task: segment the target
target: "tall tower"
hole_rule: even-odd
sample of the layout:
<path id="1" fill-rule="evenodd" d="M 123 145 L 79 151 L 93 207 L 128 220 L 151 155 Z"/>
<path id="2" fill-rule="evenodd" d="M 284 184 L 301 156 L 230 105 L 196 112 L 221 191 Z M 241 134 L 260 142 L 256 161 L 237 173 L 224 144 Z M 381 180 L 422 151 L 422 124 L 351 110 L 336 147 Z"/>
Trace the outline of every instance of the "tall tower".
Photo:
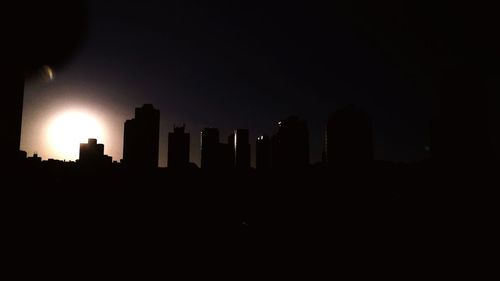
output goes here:
<path id="1" fill-rule="evenodd" d="M 174 132 L 170 132 L 168 136 L 168 168 L 184 168 L 188 167 L 189 162 L 190 146 L 190 134 L 185 132 L 185 127 L 184 125 L 181 127 L 174 127 Z"/>
<path id="2" fill-rule="evenodd" d="M 219 137 L 219 130 L 216 128 L 204 128 L 201 133 L 201 169 L 210 169 L 219 167 L 220 150 Z"/>
<path id="3" fill-rule="evenodd" d="M 298 116 L 291 116 L 286 119 L 278 122 L 278 132 L 273 136 L 272 145 L 272 162 L 273 168 L 284 169 L 295 169 L 306 168 L 309 164 L 309 137 L 307 125 L 305 121 L 300 119 Z"/>
<path id="4" fill-rule="evenodd" d="M 234 135 L 235 167 L 238 169 L 250 169 L 250 154 L 249 131 L 246 129 L 238 129 L 234 131 Z"/>
<path id="5" fill-rule="evenodd" d="M 160 112 L 150 104 L 146 104 L 139 108 L 135 108 L 135 118 L 126 121 L 124 127 L 123 165 L 139 169 L 152 169 L 158 167 L 159 137 L 159 128 Z"/>
<path id="6" fill-rule="evenodd" d="M 2 95 L 5 103 L 5 105 L 0 112 L 0 120 L 3 132 L 1 139 L 1 154 L 8 165 L 17 159 L 20 146 L 23 106 L 24 84 L 24 74 L 20 71 L 17 72 L 13 71 L 10 74 L 7 70 L 7 74 L 2 74 L 8 76 L 1 79 L 5 79 L 5 83 L 2 83 L 3 87 Z"/>
<path id="7" fill-rule="evenodd" d="M 263 136 L 258 137 L 256 143 L 256 169 L 260 171 L 265 170 L 269 170 L 271 167 L 271 141 L 269 137 L 267 136 L 261 135 Z"/>

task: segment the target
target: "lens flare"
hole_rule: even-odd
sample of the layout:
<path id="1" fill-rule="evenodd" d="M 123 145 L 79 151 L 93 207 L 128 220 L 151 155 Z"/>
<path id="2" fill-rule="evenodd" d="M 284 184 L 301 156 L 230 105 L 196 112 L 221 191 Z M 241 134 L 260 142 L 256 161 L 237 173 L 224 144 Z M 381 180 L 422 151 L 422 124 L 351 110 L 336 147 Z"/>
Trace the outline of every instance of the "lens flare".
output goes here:
<path id="1" fill-rule="evenodd" d="M 43 81 L 48 82 L 49 82 L 53 81 L 55 77 L 53 69 L 49 66 L 45 65 L 42 68 L 42 77 Z"/>
<path id="2" fill-rule="evenodd" d="M 74 160 L 78 159 L 79 153 L 79 143 L 86 143 L 88 138 L 95 138 L 102 141 L 104 138 L 104 131 L 103 127 L 97 118 L 87 112 L 79 111 L 68 111 L 54 117 L 49 124 L 47 131 L 47 140 L 53 154 L 59 159 L 70 160 Z"/>

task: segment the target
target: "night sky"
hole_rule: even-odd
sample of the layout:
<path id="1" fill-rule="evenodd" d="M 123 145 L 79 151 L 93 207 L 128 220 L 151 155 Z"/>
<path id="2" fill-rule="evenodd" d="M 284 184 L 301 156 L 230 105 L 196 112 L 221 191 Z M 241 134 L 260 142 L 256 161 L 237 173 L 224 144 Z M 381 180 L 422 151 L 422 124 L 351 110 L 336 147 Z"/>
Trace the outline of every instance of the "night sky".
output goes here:
<path id="1" fill-rule="evenodd" d="M 311 146 L 311 163 L 321 159 L 323 129 L 328 115 L 343 106 L 352 103 L 367 111 L 373 122 L 375 159 L 398 161 L 414 161 L 428 157 L 429 123 L 432 115 L 433 87 L 412 60 L 369 33 L 370 21 L 362 21 L 339 6 L 286 2 L 281 3 L 253 1 L 238 3 L 231 1 L 211 1 L 201 4 L 190 1 L 92 1 L 89 9 L 88 26 L 83 43 L 72 58 L 64 65 L 55 69 L 55 80 L 47 83 L 31 77 L 26 84 L 21 148 L 31 154 L 36 151 L 44 158 L 59 158 L 48 146 L 45 134 L 47 124 L 54 115 L 69 108 L 85 109 L 96 115 L 106 129 L 106 136 L 98 141 L 105 144 L 105 152 L 117 160 L 122 158 L 123 122 L 133 117 L 134 108 L 150 102 L 161 111 L 160 140 L 160 166 L 166 166 L 167 135 L 174 125 L 185 124 L 191 135 L 191 161 L 200 164 L 199 144 L 200 132 L 203 127 L 218 127 L 224 141 L 234 128 L 249 128 L 251 135 L 253 153 L 256 136 L 263 134 L 272 135 L 276 130 L 278 121 L 294 113 L 308 121 Z"/>

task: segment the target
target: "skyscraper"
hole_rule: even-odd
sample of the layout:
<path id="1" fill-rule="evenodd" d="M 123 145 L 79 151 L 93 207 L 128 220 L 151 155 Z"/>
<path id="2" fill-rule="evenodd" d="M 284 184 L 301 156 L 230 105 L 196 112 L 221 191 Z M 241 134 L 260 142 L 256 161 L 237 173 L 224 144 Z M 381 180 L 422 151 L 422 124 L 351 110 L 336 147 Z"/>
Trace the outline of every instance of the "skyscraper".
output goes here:
<path id="1" fill-rule="evenodd" d="M 3 77 L 2 84 L 2 96 L 5 104 L 0 112 L 0 123 L 2 130 L 2 136 L 0 139 L 0 152 L 2 156 L 7 163 L 12 163 L 17 159 L 20 146 L 21 134 L 24 87 L 24 76 L 22 72 L 16 72 L 10 70 L 5 73 L 6 77 Z"/>
<path id="2" fill-rule="evenodd" d="M 327 123 L 325 137 L 325 153 L 327 164 L 329 166 L 341 164 L 362 164 L 373 160 L 372 127 L 370 119 L 366 113 L 352 105 L 350 105 L 339 110 L 330 116 Z"/>
<path id="3" fill-rule="evenodd" d="M 234 131 L 233 133 L 230 134 L 227 139 L 226 152 L 226 160 L 225 158 L 226 163 L 229 163 L 226 166 L 234 167 L 235 165 L 236 148 L 235 144 L 235 140 L 236 136 Z"/>
<path id="4" fill-rule="evenodd" d="M 174 132 L 170 132 L 168 136 L 168 168 L 187 168 L 189 163 L 190 145 L 190 134 L 185 132 L 185 127 L 184 125 L 181 127 L 174 127 Z"/>
<path id="5" fill-rule="evenodd" d="M 246 129 L 238 129 L 234 131 L 234 151 L 235 167 L 239 169 L 250 169 L 250 154 L 249 131 Z"/>
<path id="6" fill-rule="evenodd" d="M 160 112 L 150 104 L 146 104 L 139 108 L 135 108 L 135 118 L 126 121 L 124 128 L 123 164 L 128 167 L 132 167 L 138 169 L 152 169 L 158 167 L 159 137 L 159 128 Z"/>
<path id="7" fill-rule="evenodd" d="M 227 139 L 227 143 L 221 143 L 220 142 L 219 147 L 220 167 L 226 169 L 233 169 L 235 166 L 235 156 L 236 152 L 235 141 L 235 133 L 231 133 L 228 137 Z"/>
<path id="8" fill-rule="evenodd" d="M 219 130 L 216 128 L 204 128 L 201 133 L 201 169 L 211 169 L 219 167 L 220 150 L 219 137 Z"/>
<path id="9" fill-rule="evenodd" d="M 231 134 L 228 138 L 228 143 L 219 143 L 218 148 L 217 158 L 218 161 L 217 168 L 227 170 L 233 169 L 235 167 L 235 163 L 234 159 L 235 155 L 234 140 L 234 134 Z"/>
<path id="10" fill-rule="evenodd" d="M 258 136 L 256 143 L 256 169 L 260 171 L 265 170 L 269 170 L 271 167 L 271 142 L 269 137 L 264 135 L 259 137 Z"/>
<path id="11" fill-rule="evenodd" d="M 305 121 L 300 119 L 298 116 L 291 116 L 286 119 L 278 122 L 278 132 L 273 136 L 272 145 L 272 164 L 273 168 L 284 169 L 295 169 L 304 168 L 309 165 L 309 137 L 307 125 Z"/>

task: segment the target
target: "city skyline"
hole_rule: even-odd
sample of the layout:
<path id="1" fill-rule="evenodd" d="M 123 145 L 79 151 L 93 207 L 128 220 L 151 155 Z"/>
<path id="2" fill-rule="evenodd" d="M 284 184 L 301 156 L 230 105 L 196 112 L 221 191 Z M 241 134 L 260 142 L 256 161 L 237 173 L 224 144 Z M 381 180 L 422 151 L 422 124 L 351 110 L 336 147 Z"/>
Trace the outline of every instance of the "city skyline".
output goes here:
<path id="1" fill-rule="evenodd" d="M 219 128 L 209 127 L 203 128 L 200 133 L 201 137 L 200 146 L 201 161 L 197 164 L 191 157 L 191 134 L 186 129 L 186 123 L 179 127 L 174 125 L 168 133 L 167 152 L 168 160 L 172 165 L 161 166 L 158 160 L 160 156 L 159 148 L 160 136 L 159 121 L 161 113 L 151 104 L 145 104 L 140 107 L 135 108 L 135 118 L 125 120 L 123 130 L 123 158 L 117 159 L 105 154 L 105 144 L 97 144 L 98 139 L 92 136 L 87 137 L 88 143 L 79 143 L 79 157 L 68 162 L 79 162 L 91 160 L 100 162 L 102 157 L 104 162 L 125 164 L 127 166 L 138 168 L 152 168 L 162 167 L 187 168 L 190 164 L 194 164 L 201 168 L 216 169 L 232 167 L 239 169 L 258 168 L 257 162 L 268 161 L 262 164 L 261 170 L 286 168 L 291 167 L 304 167 L 320 163 L 327 165 L 328 161 L 324 158 L 319 161 L 311 162 L 309 158 L 310 153 L 308 127 L 307 122 L 296 115 L 292 115 L 277 122 L 274 132 L 269 132 L 254 139 L 250 139 L 248 129 L 241 128 L 233 130 L 227 137 L 227 143 L 225 136 L 220 134 Z M 369 135 L 353 134 L 346 130 L 340 131 L 330 128 L 331 116 L 325 123 L 324 137 L 325 141 L 321 147 L 323 155 L 329 155 L 327 137 L 333 134 L 329 131 L 334 131 L 335 139 L 340 138 L 335 145 L 339 151 L 348 148 L 343 157 L 338 157 L 337 161 L 354 163 L 373 159 L 371 154 L 363 160 L 357 156 L 356 150 L 360 148 L 360 153 L 364 153 L 364 146 L 369 145 L 372 151 L 371 128 Z M 30 154 L 34 158 L 40 159 L 66 161 L 67 159 L 44 157 L 37 152 L 29 153 L 21 149 L 25 159 Z M 347 115 L 343 122 L 357 130 L 356 124 L 359 117 Z M 348 105 L 330 116 L 345 115 L 354 109 L 355 105 Z M 263 140 L 267 140 L 268 148 L 263 150 L 262 144 L 259 152 L 259 145 Z M 136 158 L 142 155 L 149 155 L 148 158 Z M 369 116 L 363 115 L 364 119 L 369 120 Z M 356 108 L 360 114 L 364 114 L 361 110 Z M 174 151 L 172 156 L 169 151 Z M 354 159 L 348 159 L 351 155 Z"/>
<path id="2" fill-rule="evenodd" d="M 163 3 L 154 1 L 147 4 L 86 1 L 72 7 L 57 4 L 68 9 L 69 15 L 60 15 L 74 31 L 70 36 L 58 37 L 56 30 L 50 34 L 51 42 L 22 56 L 12 56 L 7 60 L 9 68 L 7 91 L 14 93 L 4 126 L 14 133 L 8 141 L 11 149 L 18 146 L 21 128 L 21 149 L 49 158 L 66 159 L 52 151 L 61 135 L 53 134 L 51 121 L 68 109 L 97 120 L 104 134 L 84 136 L 98 138 L 109 147 L 106 153 L 117 159 L 123 158 L 120 123 L 130 117 L 130 108 L 138 104 L 153 103 L 163 112 L 160 122 L 159 166 L 167 165 L 167 129 L 174 124 L 188 123 L 191 132 L 198 132 L 207 127 L 218 127 L 222 135 L 230 134 L 234 128 L 249 128 L 250 140 L 273 130 L 274 122 L 295 114 L 308 121 L 310 140 L 309 159 L 314 163 L 323 159 L 323 127 L 330 114 L 350 104 L 356 104 L 372 118 L 373 158 L 399 162 L 419 161 L 429 157 L 431 139 L 430 124 L 448 127 L 447 135 L 440 136 L 450 144 L 446 153 L 450 158 L 457 148 L 469 145 L 498 148 L 498 130 L 493 121 L 498 114 L 495 108 L 497 83 L 493 74 L 468 51 L 462 37 L 446 33 L 447 26 L 440 16 L 449 12 L 444 5 L 428 15 L 437 28 L 431 28 L 418 20 L 418 9 L 404 10 L 408 17 L 401 21 L 414 33 L 402 33 L 379 18 L 349 6 L 333 5 L 340 9 L 320 9 L 315 5 L 293 3 L 285 7 L 289 13 L 282 13 L 283 5 L 271 3 L 261 10 L 258 4 L 215 5 L 215 10 L 203 4 L 173 2 Z M 40 33 L 20 24 L 19 33 L 9 32 L 6 37 L 28 34 L 19 43 L 19 51 L 41 39 Z M 482 33 L 465 33 L 473 37 L 477 35 L 479 49 L 492 55 L 494 40 Z M 193 139 L 190 149 L 194 163 L 200 163 L 199 139 Z M 456 138 L 462 129 L 472 132 L 478 137 Z M 476 112 L 466 117 L 459 108 L 467 105 Z M 76 159 L 78 151 L 73 147 L 67 159 Z M 350 13 L 359 14 L 364 20 L 358 22 Z M 375 25 L 373 30 L 364 30 L 370 21 Z M 417 44 L 427 38 L 431 44 L 424 46 Z M 29 16 L 35 21 L 40 15 L 30 12 Z M 460 18 L 451 17 L 458 25 L 463 24 Z M 81 125 L 76 123 L 72 126 L 80 133 Z M 489 27 L 479 20 L 476 27 Z M 473 99 L 467 98 L 469 92 L 477 96 Z M 23 88 L 22 77 L 27 77 Z M 257 149 L 252 141 L 251 150 Z M 250 161 L 255 165 L 255 155 Z M 440 143 L 435 136 L 433 142 Z"/>
<path id="3" fill-rule="evenodd" d="M 133 117 L 132 107 L 145 103 L 153 103 L 161 111 L 160 166 L 167 166 L 167 130 L 176 124 L 187 123 L 192 134 L 206 127 L 218 127 L 225 136 L 235 128 L 249 128 L 251 140 L 273 129 L 274 123 L 287 116 L 295 114 L 308 121 L 311 138 L 311 161 L 321 161 L 323 138 L 323 123 L 331 113 L 351 103 L 360 106 L 372 117 L 374 126 L 374 158 L 398 161 L 413 161 L 423 159 L 429 155 L 425 149 L 428 138 L 427 128 L 432 116 L 432 98 L 434 87 L 423 77 L 417 88 L 405 67 L 388 63 L 381 52 L 353 28 L 339 11 L 306 4 L 304 9 L 296 5 L 290 5 L 288 13 L 281 13 L 281 5 L 269 3 L 262 10 L 250 3 L 232 6 L 219 5 L 213 11 L 204 4 L 192 5 L 187 1 L 180 3 L 153 1 L 145 4 L 134 1 L 119 3 L 112 1 L 90 1 L 83 35 L 79 45 L 65 61 L 56 65 L 45 62 L 53 71 L 50 83 L 28 78 L 25 87 L 22 134 L 22 148 L 31 153 L 36 151 L 48 158 L 54 157 L 44 143 L 44 130 L 51 116 L 69 107 L 93 111 L 109 131 L 102 141 L 109 145 L 107 153 L 117 160 L 122 158 L 120 122 Z M 193 138 L 191 149 L 194 162 L 200 162 L 199 140 Z M 348 26 L 341 28 L 344 21 Z"/>
<path id="4" fill-rule="evenodd" d="M 33 273 L 39 276 L 76 276 L 98 270 L 103 277 L 125 274 L 127 278 L 172 275 L 170 267 L 185 274 L 221 272 L 233 279 L 253 279 L 257 276 L 287 276 L 341 276 L 344 270 L 351 276 L 390 277 L 451 276 L 455 273 L 477 279 L 492 262 L 487 253 L 495 243 L 493 238 L 500 164 L 500 74 L 499 10 L 487 4 L 438 1 L 328 1 L 144 0 L 47 0 L 43 1 L 7 1 L 0 22 L 4 76 L 0 74 L 2 105 L 0 113 L 2 172 L 2 229 L 7 267 L 18 276 Z M 173 257 L 173 265 L 161 257 Z"/>
<path id="5" fill-rule="evenodd" d="M 104 137 L 105 143 L 109 143 L 106 152 L 114 158 L 118 160 L 123 158 L 123 148 L 122 135 L 119 128 L 121 120 L 133 117 L 130 113 L 133 110 L 128 110 L 128 112 L 118 111 L 111 109 L 112 115 L 107 114 L 108 110 L 101 105 L 82 102 L 71 102 L 63 103 L 59 107 L 63 109 L 58 112 L 48 114 L 44 114 L 46 110 L 52 109 L 46 105 L 37 110 L 37 112 L 32 113 L 30 109 L 32 106 L 25 101 L 25 107 L 29 111 L 23 115 L 23 122 L 21 140 L 21 149 L 26 151 L 30 154 L 37 153 L 44 159 L 76 160 L 77 155 L 75 151 L 73 159 L 62 158 L 52 151 L 49 144 L 46 139 L 45 132 L 49 126 L 51 121 L 57 113 L 64 113 L 66 108 L 74 108 L 78 111 L 90 111 L 99 118 L 101 123 L 107 130 L 107 136 Z M 197 125 L 192 126 L 187 122 L 180 120 L 178 122 L 166 121 L 163 115 L 160 123 L 161 129 L 160 131 L 159 166 L 167 166 L 168 144 L 168 135 L 169 129 L 176 124 L 183 123 L 189 124 L 190 131 L 200 130 L 208 124 L 218 127 L 224 135 L 230 134 L 235 128 L 244 126 L 225 127 L 219 126 L 214 122 L 205 122 L 206 125 Z M 313 131 L 310 138 L 311 144 L 310 157 L 313 162 L 321 161 L 323 141 L 323 130 L 329 115 L 336 111 L 330 110 L 322 114 L 323 117 L 322 122 L 310 123 L 310 130 Z M 285 116 L 295 115 L 294 111 L 267 122 L 263 130 L 250 130 L 250 136 L 252 140 L 264 134 L 270 134 L 277 122 Z M 420 147 L 415 147 L 411 149 L 424 151 L 419 158 L 410 159 L 401 159 L 385 158 L 383 154 L 375 153 L 375 158 L 380 159 L 408 162 L 422 160 L 429 156 L 425 150 L 428 143 L 423 142 Z M 192 152 L 192 162 L 200 165 L 201 154 L 195 149 L 200 146 L 199 140 L 193 138 L 190 148 Z M 38 85 L 32 86 L 26 85 L 28 102 L 37 87 L 51 87 L 50 85 L 42 86 Z M 255 155 L 252 153 L 251 162 L 255 167 Z M 251 150 L 256 151 L 255 143 L 251 142 Z M 380 151 L 380 144 L 376 144 L 375 151 Z M 88 138 L 97 137 L 90 135 L 84 138 Z M 27 119 L 33 117 L 35 121 Z M 340 105 L 337 109 L 344 108 Z M 168 112 L 163 113 L 168 116 Z"/>

